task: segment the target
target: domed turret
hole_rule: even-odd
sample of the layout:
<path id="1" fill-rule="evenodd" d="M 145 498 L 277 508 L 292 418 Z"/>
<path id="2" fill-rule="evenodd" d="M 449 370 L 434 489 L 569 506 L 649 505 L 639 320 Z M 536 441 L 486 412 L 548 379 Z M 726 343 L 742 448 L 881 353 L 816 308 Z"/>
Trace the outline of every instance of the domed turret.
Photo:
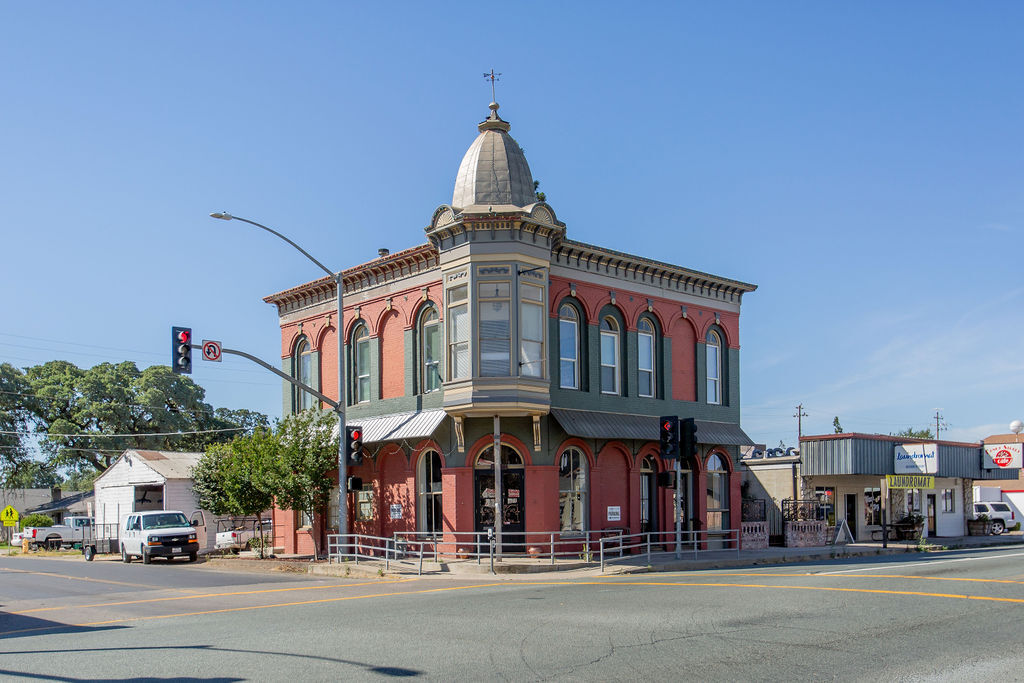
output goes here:
<path id="1" fill-rule="evenodd" d="M 490 207 L 507 206 L 524 207 L 537 202 L 534 192 L 533 178 L 523 151 L 509 134 L 510 124 L 499 117 L 497 112 L 499 105 L 493 101 L 489 106 L 491 112 L 487 119 L 477 125 L 480 133 L 467 151 L 460 165 L 453 194 L 452 207 L 458 211 L 474 206 Z"/>

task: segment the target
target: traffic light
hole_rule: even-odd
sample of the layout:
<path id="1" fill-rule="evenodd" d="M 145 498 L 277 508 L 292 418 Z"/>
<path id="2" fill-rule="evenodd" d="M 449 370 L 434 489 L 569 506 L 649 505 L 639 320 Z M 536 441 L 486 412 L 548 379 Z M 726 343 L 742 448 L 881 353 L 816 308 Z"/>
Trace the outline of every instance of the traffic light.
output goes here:
<path id="1" fill-rule="evenodd" d="M 347 461 L 350 465 L 359 465 L 362 461 L 362 431 L 361 427 L 348 425 L 346 428 L 346 433 L 345 450 Z"/>
<path id="2" fill-rule="evenodd" d="M 347 492 L 357 492 L 362 490 L 363 483 L 361 478 L 353 476 L 354 477 L 348 477 L 347 482 Z"/>
<path id="3" fill-rule="evenodd" d="M 172 371 L 177 374 L 192 374 L 191 344 L 192 336 L 191 328 L 181 327 L 172 327 Z"/>
<path id="4" fill-rule="evenodd" d="M 694 418 L 686 418 L 681 423 L 681 456 L 686 458 L 695 457 L 698 453 L 696 436 L 697 428 Z"/>
<path id="5" fill-rule="evenodd" d="M 657 474 L 657 486 L 664 488 L 676 488 L 676 471 L 664 471 Z"/>
<path id="6" fill-rule="evenodd" d="M 676 416 L 663 416 L 659 419 L 660 429 L 660 456 L 665 459 L 676 459 L 679 455 L 679 418 Z"/>

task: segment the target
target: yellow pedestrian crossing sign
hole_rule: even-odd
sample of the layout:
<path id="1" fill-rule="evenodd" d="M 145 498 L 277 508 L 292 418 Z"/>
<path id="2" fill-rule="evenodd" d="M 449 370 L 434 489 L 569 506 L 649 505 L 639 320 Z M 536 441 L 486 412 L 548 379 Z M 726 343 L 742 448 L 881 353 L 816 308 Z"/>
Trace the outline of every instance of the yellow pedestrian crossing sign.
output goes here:
<path id="1" fill-rule="evenodd" d="M 16 509 L 9 505 L 0 512 L 0 519 L 2 519 L 4 526 L 15 526 L 19 519 L 19 515 Z"/>

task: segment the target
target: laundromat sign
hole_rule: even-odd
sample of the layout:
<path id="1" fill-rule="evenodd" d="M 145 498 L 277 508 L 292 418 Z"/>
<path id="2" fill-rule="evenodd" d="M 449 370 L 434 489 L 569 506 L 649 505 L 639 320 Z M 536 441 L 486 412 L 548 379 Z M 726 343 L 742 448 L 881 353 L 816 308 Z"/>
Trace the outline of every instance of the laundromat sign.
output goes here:
<path id="1" fill-rule="evenodd" d="M 894 470 L 896 474 L 935 474 L 937 470 L 937 444 L 903 444 L 895 446 Z"/>
<path id="2" fill-rule="evenodd" d="M 1024 461 L 1022 454 L 1024 450 L 1024 444 L 1020 443 L 1013 444 L 993 444 L 985 445 L 984 450 L 983 468 L 988 470 L 1021 468 Z"/>

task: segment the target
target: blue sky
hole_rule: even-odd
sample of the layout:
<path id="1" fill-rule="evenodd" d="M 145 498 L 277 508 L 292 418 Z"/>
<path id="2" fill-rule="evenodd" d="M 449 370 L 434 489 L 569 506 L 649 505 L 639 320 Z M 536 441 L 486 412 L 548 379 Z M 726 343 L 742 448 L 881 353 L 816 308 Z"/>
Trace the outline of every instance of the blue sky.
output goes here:
<path id="1" fill-rule="evenodd" d="M 0 4 L 0 229 L 2 236 L 0 359 L 23 367 L 61 357 L 83 366 L 129 359 L 143 366 L 167 362 L 170 325 L 191 325 L 197 335 L 274 360 L 279 354 L 276 313 L 261 297 L 319 277 L 317 269 L 272 237 L 243 224 L 214 221 L 207 213 L 224 210 L 280 229 L 330 267 L 346 267 L 374 258 L 379 246 L 396 250 L 420 243 L 434 207 L 450 201 L 455 173 L 491 98 L 482 72 L 496 69 L 501 110 L 571 238 L 758 284 L 745 299 L 741 318 L 743 427 L 759 443 L 796 443 L 795 405 L 805 406 L 804 433 L 828 433 L 837 414 L 847 431 L 887 432 L 933 426 L 937 407 L 950 426 L 944 437 L 975 441 L 1024 416 L 1019 390 L 1024 379 L 1021 255 L 1024 232 L 1024 97 L 1022 90 L 1024 4 L 1016 3 L 569 3 L 86 3 Z M 215 405 L 280 414 L 280 381 L 247 361 L 231 357 L 221 364 L 197 362 L 194 376 Z"/>

